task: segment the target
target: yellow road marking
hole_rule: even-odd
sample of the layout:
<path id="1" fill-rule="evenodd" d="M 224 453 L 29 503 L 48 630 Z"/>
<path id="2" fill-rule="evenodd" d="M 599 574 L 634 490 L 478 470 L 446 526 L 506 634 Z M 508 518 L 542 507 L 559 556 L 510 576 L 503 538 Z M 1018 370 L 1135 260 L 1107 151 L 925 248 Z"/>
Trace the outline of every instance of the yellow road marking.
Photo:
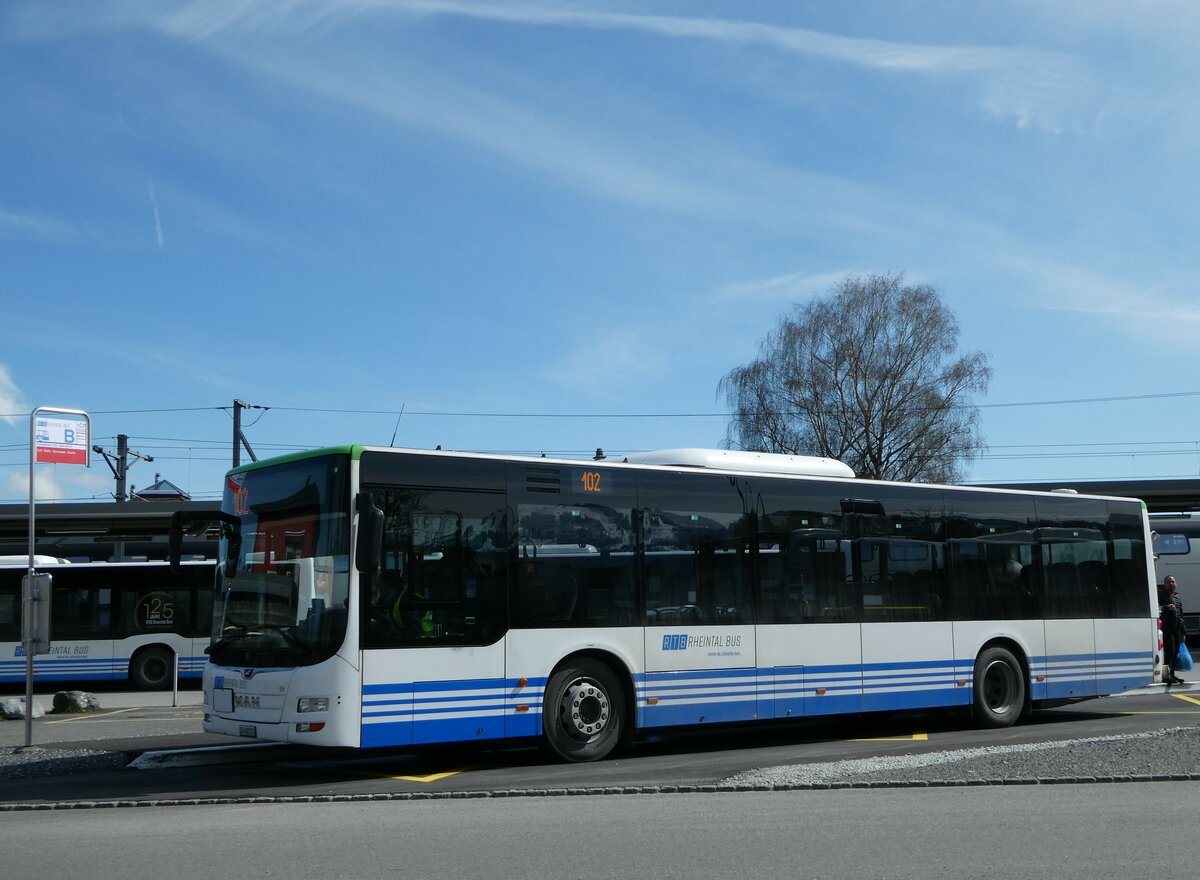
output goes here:
<path id="1" fill-rule="evenodd" d="M 1196 710 L 1161 710 L 1157 711 L 1131 711 L 1120 714 L 1135 715 L 1181 715 L 1192 716 L 1200 713 Z"/>
<path id="2" fill-rule="evenodd" d="M 374 773 L 367 771 L 352 771 L 348 774 L 356 778 L 369 779 L 388 779 L 421 783 L 432 783 L 462 773 L 478 769 L 481 765 L 469 765 L 461 768 L 424 775 L 400 775 L 385 773 Z"/>
<path id="3" fill-rule="evenodd" d="M 1172 696 L 1178 699 L 1183 700 L 1200 706 L 1200 700 L 1183 694 L 1172 694 Z"/>
<path id="4" fill-rule="evenodd" d="M 83 723 L 108 723 L 123 720 L 113 717 L 135 711 L 144 711 L 147 707 L 131 707 L 123 709 L 106 711 L 102 714 L 86 713 L 73 713 L 68 716 L 61 717 L 46 715 L 43 722 L 49 724 L 72 723 L 76 724 Z M 175 714 L 171 716 L 171 720 L 199 718 L 201 714 L 198 708 L 194 712 L 186 714 Z M 147 720 L 168 720 L 162 718 L 146 719 Z M 149 707 L 152 709 L 165 707 Z"/>
<path id="5" fill-rule="evenodd" d="M 908 741 L 928 741 L 928 734 L 924 732 L 915 732 L 910 736 L 889 737 L 867 738 L 858 738 L 850 740 L 856 742 L 882 742 L 897 741 L 901 742 Z"/>
<path id="6" fill-rule="evenodd" d="M 57 718 L 53 720 L 46 720 L 45 723 L 49 724 L 91 722 L 107 720 L 111 716 L 134 711 L 132 707 L 127 709 L 111 710 L 103 715 L 99 715 L 88 713 L 83 713 L 73 714 L 69 717 Z"/>
<path id="7" fill-rule="evenodd" d="M 409 775 L 391 776 L 385 777 L 397 780 L 408 781 L 422 783 L 431 783 L 464 772 L 473 768 L 467 767 L 464 768 L 422 776 Z"/>

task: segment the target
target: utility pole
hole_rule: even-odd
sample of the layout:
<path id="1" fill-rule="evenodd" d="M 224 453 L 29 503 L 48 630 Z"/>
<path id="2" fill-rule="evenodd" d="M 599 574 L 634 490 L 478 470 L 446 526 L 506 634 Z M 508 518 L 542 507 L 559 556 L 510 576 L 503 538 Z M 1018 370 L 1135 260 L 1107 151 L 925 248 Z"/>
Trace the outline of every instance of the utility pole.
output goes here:
<path id="1" fill-rule="evenodd" d="M 118 503 L 123 503 L 127 500 L 126 491 L 126 482 L 130 457 L 149 462 L 154 460 L 153 456 L 141 454 L 128 449 L 128 436 L 120 433 L 117 437 L 117 450 L 115 454 L 102 448 L 98 445 L 92 445 L 92 451 L 97 454 L 103 456 L 114 476 L 116 481 L 116 491 L 113 496 Z"/>
<path id="2" fill-rule="evenodd" d="M 269 407 L 250 405 L 240 400 L 235 399 L 233 410 L 233 449 L 232 464 L 234 468 L 240 466 L 240 455 L 243 444 L 252 462 L 258 460 L 241 428 L 241 409 L 256 409 L 265 410 Z"/>

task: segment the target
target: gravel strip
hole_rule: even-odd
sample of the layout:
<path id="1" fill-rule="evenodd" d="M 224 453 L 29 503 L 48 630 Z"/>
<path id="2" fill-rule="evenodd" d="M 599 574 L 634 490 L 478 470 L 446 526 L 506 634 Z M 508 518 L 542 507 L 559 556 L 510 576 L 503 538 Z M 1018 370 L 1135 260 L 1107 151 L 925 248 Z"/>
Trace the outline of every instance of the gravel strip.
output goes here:
<path id="1" fill-rule="evenodd" d="M 69 750 L 38 747 L 26 750 L 19 750 L 15 747 L 0 747 L 0 779 L 30 778 L 120 769 L 126 765 L 128 758 L 124 753 L 81 749 Z"/>
<path id="2" fill-rule="evenodd" d="M 1200 727 L 1177 727 L 1136 734 L 1008 746 L 999 746 L 755 769 L 729 778 L 723 784 L 758 787 L 787 787 L 834 783 L 869 782 L 994 782 L 1059 779 L 1095 779 L 1200 776 Z"/>
<path id="3" fill-rule="evenodd" d="M 1200 727 L 1174 727 L 1144 733 L 1041 743 L 988 747 L 763 768 L 745 772 L 716 783 L 700 784 L 619 786 L 606 788 L 526 789 L 487 791 L 409 792 L 331 795 L 326 797 L 275 797 L 148 800 L 17 804 L 0 804 L 0 812 L 36 809 L 74 809 L 98 806 L 151 806 L 246 803 L 570 796 L 816 789 L 856 787 L 885 787 L 1167 781 L 1200 781 Z M 120 752 L 42 748 L 21 751 L 13 747 L 0 747 L 0 780 L 112 770 L 125 768 L 129 756 Z"/>

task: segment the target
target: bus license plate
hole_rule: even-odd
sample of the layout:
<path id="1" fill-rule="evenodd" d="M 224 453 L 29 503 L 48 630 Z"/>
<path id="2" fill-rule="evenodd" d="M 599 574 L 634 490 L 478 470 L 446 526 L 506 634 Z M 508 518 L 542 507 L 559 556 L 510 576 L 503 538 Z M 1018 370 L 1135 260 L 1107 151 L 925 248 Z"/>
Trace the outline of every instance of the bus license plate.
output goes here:
<path id="1" fill-rule="evenodd" d="M 219 688 L 214 690 L 213 695 L 213 708 L 216 713 L 229 713 L 233 711 L 233 690 L 225 688 Z"/>
<path id="2" fill-rule="evenodd" d="M 239 725 L 239 735 L 243 737 L 256 738 L 256 725 Z"/>

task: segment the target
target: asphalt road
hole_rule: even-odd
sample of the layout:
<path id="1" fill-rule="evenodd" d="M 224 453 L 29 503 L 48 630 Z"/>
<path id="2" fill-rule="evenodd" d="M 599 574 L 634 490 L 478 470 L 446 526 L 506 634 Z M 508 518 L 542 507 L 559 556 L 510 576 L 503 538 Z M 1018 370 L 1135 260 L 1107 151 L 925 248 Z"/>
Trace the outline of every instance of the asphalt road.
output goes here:
<path id="1" fill-rule="evenodd" d="M 0 804 L 42 804 L 82 801 L 162 802 L 201 798 L 303 797 L 398 793 L 605 789 L 660 785 L 706 785 L 758 767 L 1141 732 L 1166 727 L 1200 725 L 1200 690 L 1167 692 L 1160 689 L 1122 697 L 1101 699 L 1038 713 L 1031 722 L 1001 730 L 976 730 L 967 718 L 942 713 L 879 715 L 777 726 L 710 729 L 642 738 L 632 755 L 593 764 L 565 765 L 553 762 L 531 743 L 496 748 L 466 747 L 358 752 L 319 750 L 279 745 L 258 745 L 205 734 L 200 729 L 199 692 L 183 691 L 177 706 L 171 706 L 171 694 L 99 693 L 102 709 L 96 714 L 35 719 L 33 741 L 49 757 L 81 748 L 141 755 L 131 766 L 146 769 L 0 778 Z M 0 722 L 0 746 L 24 743 L 24 722 Z"/>
<path id="2" fill-rule="evenodd" d="M 740 876 L 806 878 L 1002 878 L 1006 880 L 1106 880 L 1110 878 L 1188 876 L 1200 852 L 1200 806 L 1194 783 L 1133 783 L 1121 785 L 906 789 L 590 797 L 235 805 L 124 810 L 117 809 L 11 813 L 0 816 L 5 870 L 8 876 L 119 876 L 127 880 L 187 880 L 230 875 L 241 877 L 422 878 L 450 876 L 462 879 L 526 876 L 555 878 L 689 880 Z M 1161 818 L 1166 804 L 1173 805 L 1169 824 Z"/>

